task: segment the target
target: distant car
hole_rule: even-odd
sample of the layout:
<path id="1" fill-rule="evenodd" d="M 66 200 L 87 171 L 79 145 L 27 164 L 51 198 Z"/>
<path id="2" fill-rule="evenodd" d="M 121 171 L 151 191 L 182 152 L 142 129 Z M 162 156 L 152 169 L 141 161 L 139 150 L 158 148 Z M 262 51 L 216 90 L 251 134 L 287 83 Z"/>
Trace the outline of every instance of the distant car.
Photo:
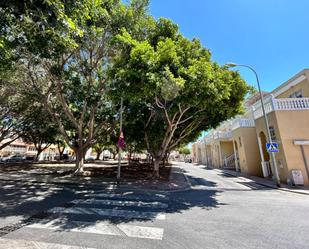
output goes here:
<path id="1" fill-rule="evenodd" d="M 186 163 L 192 163 L 192 159 L 191 158 L 187 158 L 183 161 Z"/>
<path id="2" fill-rule="evenodd" d="M 95 158 L 91 157 L 89 157 L 84 160 L 87 162 L 94 162 L 95 160 Z"/>
<path id="3" fill-rule="evenodd" d="M 23 162 L 25 161 L 25 157 L 16 155 L 12 155 L 14 156 L 11 156 L 3 158 L 2 159 L 3 162 Z"/>

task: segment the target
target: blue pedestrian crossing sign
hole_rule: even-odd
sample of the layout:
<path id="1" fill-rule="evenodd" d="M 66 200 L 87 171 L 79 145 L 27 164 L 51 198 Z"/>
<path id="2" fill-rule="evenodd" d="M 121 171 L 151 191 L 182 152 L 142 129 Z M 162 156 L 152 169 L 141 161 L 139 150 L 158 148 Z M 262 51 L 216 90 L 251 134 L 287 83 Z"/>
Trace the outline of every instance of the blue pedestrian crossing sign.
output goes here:
<path id="1" fill-rule="evenodd" d="M 278 143 L 266 143 L 266 147 L 268 152 L 275 152 L 275 153 L 279 152 L 279 147 Z"/>

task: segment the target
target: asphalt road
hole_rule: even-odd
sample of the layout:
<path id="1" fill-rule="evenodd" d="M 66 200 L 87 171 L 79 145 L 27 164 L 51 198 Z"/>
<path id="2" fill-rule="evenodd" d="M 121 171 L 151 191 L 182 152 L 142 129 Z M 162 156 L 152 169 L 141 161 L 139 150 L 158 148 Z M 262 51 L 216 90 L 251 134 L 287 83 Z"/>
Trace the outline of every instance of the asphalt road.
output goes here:
<path id="1" fill-rule="evenodd" d="M 95 248 L 175 248 L 179 249 L 196 248 L 296 248 L 309 248 L 309 221 L 308 217 L 309 203 L 309 196 L 281 191 L 246 182 L 241 178 L 237 178 L 222 174 L 215 170 L 209 170 L 204 167 L 184 163 L 178 165 L 184 169 L 192 186 L 190 190 L 172 193 L 134 191 L 126 189 L 78 187 L 21 182 L 10 182 L 6 181 L 0 183 L 0 248 L 60 248 L 64 249 Z"/>

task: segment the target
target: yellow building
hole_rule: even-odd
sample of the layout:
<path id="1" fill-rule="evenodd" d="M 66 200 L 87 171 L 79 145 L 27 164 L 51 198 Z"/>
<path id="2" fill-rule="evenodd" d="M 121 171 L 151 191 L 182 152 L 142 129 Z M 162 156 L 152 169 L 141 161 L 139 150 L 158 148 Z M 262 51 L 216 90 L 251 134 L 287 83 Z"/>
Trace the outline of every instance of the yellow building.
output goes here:
<path id="1" fill-rule="evenodd" d="M 246 101 L 246 113 L 231 120 L 225 121 L 217 128 L 211 131 L 198 143 L 194 144 L 192 148 L 196 148 L 193 154 L 195 162 L 204 163 L 217 168 L 224 168 L 233 169 L 249 175 L 261 176 L 272 178 L 274 170 L 273 166 L 269 159 L 269 155 L 266 149 L 267 134 L 260 101 L 257 94 Z M 273 141 L 279 143 L 279 152 L 275 154 L 275 158 L 280 178 L 282 182 L 293 182 L 292 172 L 296 171 L 300 172 L 305 185 L 309 185 L 309 69 L 305 69 L 300 72 L 283 84 L 268 94 L 264 93 L 265 108 L 269 121 L 269 127 Z M 205 153 L 205 159 L 203 159 L 203 153 Z"/>
<path id="2" fill-rule="evenodd" d="M 23 156 L 27 158 L 35 158 L 37 154 L 37 151 L 34 145 L 35 144 L 30 144 L 25 142 L 20 138 L 19 138 L 0 150 L 0 157 L 4 157 L 16 155 Z M 43 161 L 50 160 L 48 161 L 54 160 L 58 153 L 58 151 L 57 146 L 52 144 L 47 148 L 40 154 L 39 161 Z M 3 144 L 7 142 L 7 140 L 2 141 L 2 145 Z"/>

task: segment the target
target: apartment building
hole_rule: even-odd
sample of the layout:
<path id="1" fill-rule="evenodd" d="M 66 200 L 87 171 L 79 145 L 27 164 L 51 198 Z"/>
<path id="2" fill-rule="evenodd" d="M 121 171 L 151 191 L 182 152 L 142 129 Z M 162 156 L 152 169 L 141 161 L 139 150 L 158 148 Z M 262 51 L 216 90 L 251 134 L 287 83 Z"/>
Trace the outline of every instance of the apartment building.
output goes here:
<path id="1" fill-rule="evenodd" d="M 203 139 L 192 146 L 194 159 L 195 162 L 204 163 L 219 168 L 227 168 L 240 171 L 246 174 L 272 178 L 274 169 L 266 149 L 267 135 L 260 101 L 257 94 L 246 101 L 246 110 L 245 114 L 224 122 L 217 128 L 209 132 Z M 273 141 L 279 143 L 279 152 L 275 154 L 275 158 L 279 174 L 281 181 L 289 183 L 293 181 L 292 173 L 296 171 L 300 172 L 305 185 L 309 185 L 309 69 L 304 69 L 286 82 L 275 89 L 270 94 L 264 93 L 265 108 L 269 122 L 269 127 Z M 201 157 L 204 152 L 206 154 L 205 158 Z"/>
<path id="2" fill-rule="evenodd" d="M 37 151 L 34 145 L 32 144 L 25 143 L 22 139 L 18 139 L 13 142 L 7 146 L 0 150 L 0 157 L 5 157 L 14 155 L 18 155 L 23 156 L 27 158 L 35 158 L 37 154 Z M 39 158 L 38 159 L 39 161 L 46 160 L 54 160 L 58 153 L 57 147 L 54 145 L 52 145 L 46 149 L 41 153 Z M 3 143 L 7 142 L 7 140 L 5 140 L 1 143 Z"/>

